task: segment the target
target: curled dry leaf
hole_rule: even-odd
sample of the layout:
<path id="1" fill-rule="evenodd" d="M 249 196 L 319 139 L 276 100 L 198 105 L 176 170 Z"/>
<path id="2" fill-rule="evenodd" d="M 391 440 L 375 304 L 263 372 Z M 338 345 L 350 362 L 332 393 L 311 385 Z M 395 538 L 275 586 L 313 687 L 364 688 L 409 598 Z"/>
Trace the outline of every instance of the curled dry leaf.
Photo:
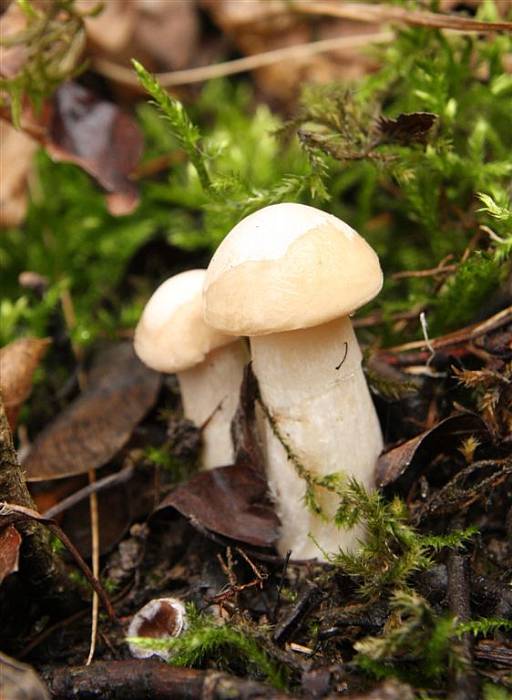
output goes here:
<path id="1" fill-rule="evenodd" d="M 60 478 L 83 473 L 101 466 L 111 460 L 126 443 L 135 427 L 154 404 L 160 387 L 160 375 L 145 367 L 136 357 L 130 343 L 115 345 L 99 357 L 89 376 L 88 387 L 83 394 L 68 406 L 35 440 L 31 450 L 23 464 L 28 480 L 33 481 Z"/>
<path id="2" fill-rule="evenodd" d="M 394 483 L 406 489 L 418 475 L 417 470 L 423 470 L 434 457 L 444 452 L 452 452 L 460 447 L 463 440 L 471 436 L 488 437 L 488 431 L 484 421 L 477 415 L 469 412 L 451 416 L 441 421 L 431 429 L 395 447 L 381 455 L 378 461 L 376 475 L 376 482 L 379 489 Z"/>
<path id="3" fill-rule="evenodd" d="M 2 393 L 6 413 L 11 429 L 14 430 L 20 408 L 31 393 L 34 372 L 41 360 L 50 342 L 48 339 L 28 338 L 23 338 L 9 344 L 0 350 L 0 389 Z"/>
<path id="4" fill-rule="evenodd" d="M 242 463 L 201 472 L 169 494 L 156 509 L 157 513 L 173 508 L 191 520 L 192 526 L 196 523 L 205 528 L 226 537 L 260 547 L 271 547 L 277 537 L 279 524 L 277 516 L 270 504 L 265 502 L 267 484 L 260 474 L 246 464 Z"/>
<path id="5" fill-rule="evenodd" d="M 0 530 L 0 585 L 6 577 L 18 570 L 19 556 L 19 551 L 22 541 L 22 537 L 12 524 Z"/>

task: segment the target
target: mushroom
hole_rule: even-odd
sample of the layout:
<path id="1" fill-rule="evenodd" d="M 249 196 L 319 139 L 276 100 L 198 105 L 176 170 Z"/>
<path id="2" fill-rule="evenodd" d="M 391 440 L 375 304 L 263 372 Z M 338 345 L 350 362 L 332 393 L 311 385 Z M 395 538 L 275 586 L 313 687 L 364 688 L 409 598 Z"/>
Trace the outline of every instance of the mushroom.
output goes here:
<path id="1" fill-rule="evenodd" d="M 131 654 L 136 658 L 141 659 L 148 658 L 154 655 L 158 656 L 167 661 L 172 657 L 171 649 L 157 648 L 153 649 L 142 646 L 135 641 L 138 638 L 150 638 L 160 640 L 166 640 L 180 635 L 187 628 L 187 616 L 184 604 L 178 598 L 167 597 L 152 600 L 142 607 L 133 617 L 128 628 L 128 643 Z"/>
<path id="2" fill-rule="evenodd" d="M 230 428 L 232 419 L 237 407 L 244 367 L 247 361 L 247 351 L 242 340 L 224 334 L 207 326 L 202 317 L 201 301 L 205 270 L 196 269 L 181 273 L 168 279 L 156 290 L 146 305 L 135 332 L 134 347 L 138 356 L 147 366 L 159 371 L 176 374 L 180 389 L 185 417 L 202 429 L 203 446 L 201 456 L 202 467 L 208 469 L 233 463 L 234 454 Z"/>
<path id="3" fill-rule="evenodd" d="M 309 472 L 319 477 L 338 472 L 355 477 L 368 488 L 373 487 L 375 463 L 383 445 L 380 427 L 361 366 L 362 355 L 348 315 L 370 300 L 380 291 L 383 279 L 377 255 L 360 235 L 338 218 L 312 207 L 293 203 L 283 203 L 266 207 L 250 215 L 237 224 L 219 246 L 208 268 L 204 288 L 204 316 L 207 323 L 222 332 L 249 336 L 254 370 L 267 416 L 262 425 L 268 483 L 282 524 L 277 550 L 283 555 L 290 549 L 295 558 L 323 558 L 323 553 L 334 553 L 341 547 L 351 551 L 363 535 L 362 529 L 340 530 L 332 523 L 338 500 L 335 494 L 318 488 L 317 494 L 325 519 L 305 506 L 306 483 L 290 456 L 290 451 Z"/>

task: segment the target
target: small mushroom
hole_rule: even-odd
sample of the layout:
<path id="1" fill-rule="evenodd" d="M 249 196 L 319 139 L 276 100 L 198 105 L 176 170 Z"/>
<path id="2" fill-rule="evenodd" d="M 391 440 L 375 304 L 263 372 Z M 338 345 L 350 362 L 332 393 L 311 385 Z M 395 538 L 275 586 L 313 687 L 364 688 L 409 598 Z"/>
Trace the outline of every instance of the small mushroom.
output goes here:
<path id="1" fill-rule="evenodd" d="M 196 426 L 202 428 L 203 446 L 201 456 L 202 467 L 208 469 L 233 463 L 234 454 L 230 428 L 232 419 L 237 407 L 244 367 L 248 359 L 246 349 L 242 341 L 214 330 L 205 324 L 202 317 L 201 300 L 205 271 L 198 269 L 181 273 L 168 279 L 154 293 L 146 305 L 135 332 L 134 347 L 139 358 L 152 369 L 168 373 L 176 373 L 180 388 L 185 417 L 189 418 Z"/>
<path id="2" fill-rule="evenodd" d="M 382 287 L 382 274 L 376 253 L 350 226 L 330 214 L 302 204 L 284 203 L 266 207 L 248 216 L 235 226 L 217 250 L 207 271 L 204 289 L 205 322 L 222 332 L 250 336 L 253 370 L 259 382 L 261 396 L 270 416 L 263 424 L 268 480 L 282 525 L 277 549 L 284 555 L 290 549 L 295 558 L 322 558 L 322 554 L 309 533 L 326 553 L 336 552 L 340 548 L 353 549 L 363 534 L 360 528 L 341 530 L 332 523 L 338 500 L 334 494 L 317 489 L 320 505 L 327 519 L 314 514 L 305 506 L 306 483 L 289 457 L 289 449 L 305 468 L 318 477 L 338 472 L 355 477 L 367 487 L 373 487 L 376 460 L 382 448 L 381 430 L 361 366 L 362 355 L 348 315 L 374 297 Z"/>
<path id="3" fill-rule="evenodd" d="M 139 610 L 133 617 L 128 630 L 128 639 L 141 638 L 166 639 L 179 636 L 187 625 L 185 605 L 178 599 L 169 597 L 165 598 L 153 599 Z M 139 645 L 134 641 L 127 642 L 133 657 L 141 659 L 156 655 L 168 661 L 171 655 L 169 651 L 161 649 L 152 650 Z"/>

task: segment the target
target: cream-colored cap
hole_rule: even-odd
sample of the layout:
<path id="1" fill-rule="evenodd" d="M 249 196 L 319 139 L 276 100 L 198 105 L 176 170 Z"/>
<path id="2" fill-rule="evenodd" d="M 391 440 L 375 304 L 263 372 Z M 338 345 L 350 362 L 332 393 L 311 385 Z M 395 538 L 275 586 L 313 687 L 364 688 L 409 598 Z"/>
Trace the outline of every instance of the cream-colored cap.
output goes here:
<path id="1" fill-rule="evenodd" d="M 233 342 L 234 338 L 209 327 L 203 320 L 202 311 L 202 293 L 206 270 L 195 269 L 181 273 L 170 278 L 159 286 L 148 302 L 135 331 L 134 347 L 137 355 L 146 365 L 156 370 L 169 373 L 178 372 L 194 366 L 203 361 L 208 353 L 217 348 Z"/>
<path id="2" fill-rule="evenodd" d="M 218 248 L 209 265 L 204 285 L 204 318 L 208 324 L 226 333 L 254 336 L 315 326 L 342 316 L 346 316 L 373 298 L 381 290 L 383 278 L 377 255 L 367 242 L 345 223 L 332 215 L 312 207 L 294 203 L 282 203 L 266 207 L 248 216 L 234 227 Z"/>

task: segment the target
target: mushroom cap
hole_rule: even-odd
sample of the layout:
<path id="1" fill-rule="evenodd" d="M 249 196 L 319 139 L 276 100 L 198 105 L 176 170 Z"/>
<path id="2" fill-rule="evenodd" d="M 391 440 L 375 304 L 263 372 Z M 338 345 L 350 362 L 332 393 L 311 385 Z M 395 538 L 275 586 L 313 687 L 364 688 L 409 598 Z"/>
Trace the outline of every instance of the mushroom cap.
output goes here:
<path id="1" fill-rule="evenodd" d="M 282 203 L 266 207 L 246 217 L 234 227 L 218 248 L 209 265 L 204 285 L 204 318 L 208 324 L 226 333 L 254 336 L 311 327 L 349 314 L 372 299 L 381 290 L 383 279 L 378 257 L 368 243 L 347 224 L 330 214 L 309 206 L 293 203 Z"/>
<path id="2" fill-rule="evenodd" d="M 156 370 L 169 373 L 178 372 L 192 367 L 202 362 L 208 353 L 215 349 L 233 342 L 233 336 L 228 336 L 210 327 L 204 322 L 202 314 L 202 293 L 206 270 L 197 269 L 181 273 L 170 278 L 160 285 L 148 301 L 135 331 L 134 346 L 136 354 L 148 366 Z"/>

